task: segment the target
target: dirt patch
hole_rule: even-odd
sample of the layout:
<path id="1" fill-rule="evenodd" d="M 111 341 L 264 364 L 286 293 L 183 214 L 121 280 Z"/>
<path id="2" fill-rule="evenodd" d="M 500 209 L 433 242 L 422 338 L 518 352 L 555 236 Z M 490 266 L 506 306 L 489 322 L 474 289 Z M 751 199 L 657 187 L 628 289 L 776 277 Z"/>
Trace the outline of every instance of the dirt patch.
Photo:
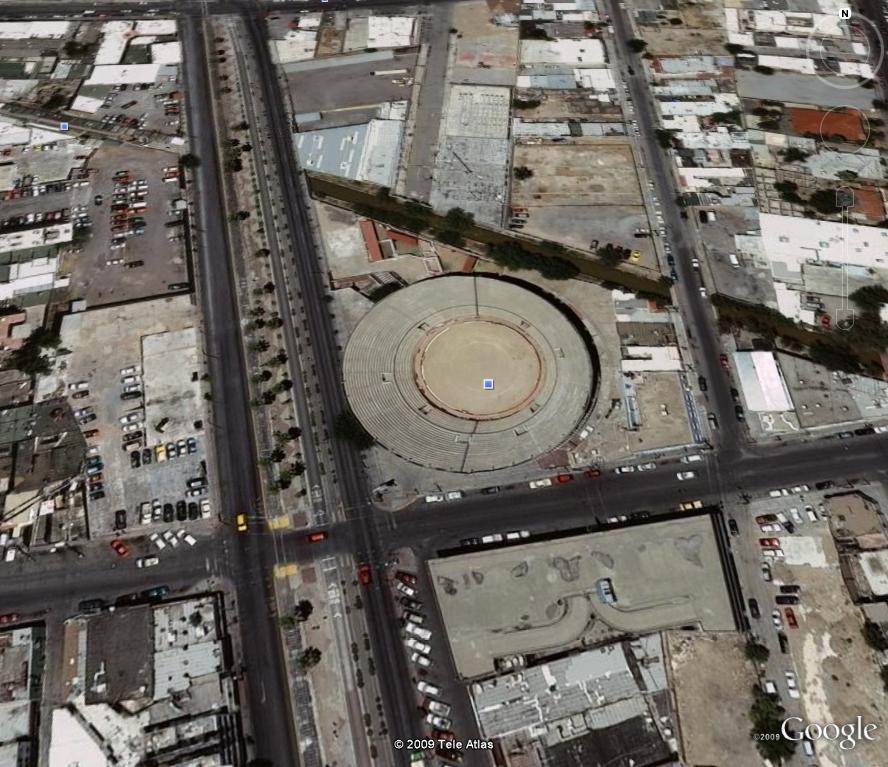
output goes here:
<path id="1" fill-rule="evenodd" d="M 865 139 L 866 135 L 859 111 L 835 109 L 826 111 L 813 109 L 795 108 L 789 108 L 792 128 L 796 133 L 803 135 L 812 134 L 817 137 L 829 138 L 835 136 L 840 136 L 846 140 L 853 141 L 861 141 Z"/>
<path id="2" fill-rule="evenodd" d="M 752 702 L 752 688 L 756 681 L 754 669 L 745 659 L 741 640 L 734 634 L 717 635 L 686 632 L 666 632 L 665 637 L 679 724 L 679 734 L 685 763 L 699 765 L 730 765 L 734 767 L 759 767 L 762 763 L 748 734 L 748 720 L 746 714 Z"/>
<path id="3" fill-rule="evenodd" d="M 633 206 L 643 204 L 631 146 L 619 140 L 605 139 L 581 139 L 570 143 L 532 144 L 516 144 L 514 152 L 514 167 L 527 167 L 534 172 L 530 178 L 514 181 L 512 189 L 512 203 L 519 206 L 580 205 L 604 205 Z"/>

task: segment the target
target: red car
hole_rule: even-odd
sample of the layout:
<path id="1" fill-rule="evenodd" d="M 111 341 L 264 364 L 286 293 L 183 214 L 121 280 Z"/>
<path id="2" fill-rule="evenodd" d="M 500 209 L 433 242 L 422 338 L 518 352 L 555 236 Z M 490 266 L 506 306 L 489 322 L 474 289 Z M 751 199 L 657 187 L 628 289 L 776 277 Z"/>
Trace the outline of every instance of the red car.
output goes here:
<path id="1" fill-rule="evenodd" d="M 116 539 L 111 541 L 110 545 L 117 555 L 121 557 L 127 557 L 130 553 L 128 548 L 121 539 Z"/>
<path id="2" fill-rule="evenodd" d="M 721 354 L 719 358 L 721 366 L 725 369 L 729 369 L 729 362 L 727 354 Z"/>
<path id="3" fill-rule="evenodd" d="M 778 518 L 773 514 L 766 514 L 764 515 L 760 515 L 755 518 L 756 523 L 760 525 L 765 524 L 776 522 Z"/>
<path id="4" fill-rule="evenodd" d="M 306 536 L 305 540 L 310 543 L 316 543 L 324 541 L 327 537 L 327 533 L 323 531 L 318 531 L 310 534 Z"/>
<path id="5" fill-rule="evenodd" d="M 759 543 L 762 548 L 780 548 L 781 546 L 780 540 L 777 538 L 760 538 Z"/>
<path id="6" fill-rule="evenodd" d="M 789 607 L 785 607 L 785 612 L 786 620 L 789 627 L 794 629 L 798 628 L 797 620 L 793 610 Z"/>
<path id="7" fill-rule="evenodd" d="M 361 585 L 369 585 L 372 581 L 372 574 L 370 565 L 366 563 L 363 563 L 358 566 L 358 578 Z"/>
<path id="8" fill-rule="evenodd" d="M 417 581 L 417 577 L 413 574 L 403 571 L 398 570 L 395 574 L 395 578 L 405 584 L 410 586 L 415 585 Z"/>
<path id="9" fill-rule="evenodd" d="M 573 476 L 569 474 L 558 474 L 555 479 L 557 483 L 562 484 L 570 482 L 573 480 Z"/>
<path id="10" fill-rule="evenodd" d="M 9 613 L 7 614 L 0 615 L 0 625 L 15 622 L 19 619 L 19 615 L 14 613 Z"/>
<path id="11" fill-rule="evenodd" d="M 584 471 L 584 475 L 588 478 L 595 478 L 601 476 L 601 470 L 598 468 L 591 468 Z"/>

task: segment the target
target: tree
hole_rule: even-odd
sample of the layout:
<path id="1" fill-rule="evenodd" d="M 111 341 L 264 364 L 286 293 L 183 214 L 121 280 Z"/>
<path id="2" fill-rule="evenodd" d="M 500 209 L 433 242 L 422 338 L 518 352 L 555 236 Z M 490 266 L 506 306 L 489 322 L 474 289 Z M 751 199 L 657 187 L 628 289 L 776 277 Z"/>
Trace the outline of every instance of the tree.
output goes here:
<path id="1" fill-rule="evenodd" d="M 441 243 L 455 247 L 460 248 L 465 246 L 465 239 L 461 233 L 457 231 L 446 229 L 448 230 L 440 230 L 435 233 L 435 238 Z M 393 289 L 382 291 L 377 290 L 371 300 L 377 301 L 400 287 L 397 283 L 388 283 L 388 285 L 394 285 Z"/>
<path id="2" fill-rule="evenodd" d="M 304 463 L 301 461 L 295 461 L 291 466 L 292 473 L 296 476 L 300 476 L 304 473 L 306 468 Z"/>
<path id="3" fill-rule="evenodd" d="M 284 378 L 275 387 L 278 392 L 283 392 L 287 391 L 292 390 L 293 386 L 292 380 Z"/>
<path id="4" fill-rule="evenodd" d="M 302 433 L 302 429 L 294 426 L 295 427 L 290 427 L 287 431 L 287 437 L 292 440 L 298 439 Z"/>
<path id="5" fill-rule="evenodd" d="M 526 166 L 518 166 L 513 169 L 513 174 L 517 180 L 525 180 L 530 178 L 534 176 L 534 171 Z"/>
<path id="6" fill-rule="evenodd" d="M 262 291 L 267 294 L 271 294 L 275 292 L 275 285 L 271 280 L 263 285 Z"/>
<path id="7" fill-rule="evenodd" d="M 819 189 L 812 193 L 808 200 L 817 212 L 826 215 L 838 213 L 836 191 L 832 189 Z"/>
<path id="8" fill-rule="evenodd" d="M 781 728 L 785 712 L 776 697 L 766 694 L 757 684 L 753 689 L 754 700 L 749 713 L 752 726 L 749 735 L 755 739 L 757 749 L 762 757 L 778 765 L 792 757 L 795 749 L 795 742 L 782 737 Z M 773 739 L 762 738 L 763 734 L 776 735 Z"/>
<path id="9" fill-rule="evenodd" d="M 319 663 L 321 659 L 321 652 L 317 647 L 310 646 L 303 651 L 298 657 L 297 662 L 302 671 L 306 671 Z"/>
<path id="10" fill-rule="evenodd" d="M 871 284 L 860 288 L 852 292 L 848 297 L 865 313 L 879 313 L 883 305 L 888 304 L 888 289 L 881 285 L 875 284 Z"/>
<path id="11" fill-rule="evenodd" d="M 297 620 L 301 622 L 305 621 L 310 617 L 314 610 L 313 605 L 309 600 L 301 599 L 296 605 L 294 609 L 294 615 Z"/>
<path id="12" fill-rule="evenodd" d="M 286 453 L 280 448 L 276 448 L 272 450 L 268 457 L 272 462 L 279 463 L 283 461 L 286 457 Z"/>
<path id="13" fill-rule="evenodd" d="M 745 51 L 745 49 L 743 45 L 735 43 L 726 43 L 724 46 L 725 48 L 730 54 L 735 55 Z"/>
<path id="14" fill-rule="evenodd" d="M 279 618 L 279 625 L 284 629 L 288 630 L 294 628 L 296 624 L 296 619 L 292 616 L 286 615 Z"/>
<path id="15" fill-rule="evenodd" d="M 643 40 L 638 38 L 634 38 L 627 41 L 627 45 L 634 53 L 639 53 L 645 50 L 648 44 Z"/>
<path id="16" fill-rule="evenodd" d="M 675 147 L 675 143 L 676 131 L 658 128 L 654 130 L 656 137 L 661 148 L 667 149 Z"/>
<path id="17" fill-rule="evenodd" d="M 269 342 L 265 338 L 260 338 L 250 343 L 249 346 L 250 350 L 260 352 L 264 352 L 268 350 L 269 346 Z"/>
<path id="18" fill-rule="evenodd" d="M 761 643 L 754 641 L 748 641 L 745 646 L 745 655 L 748 660 L 758 663 L 764 663 L 768 660 L 770 653 L 768 647 Z"/>
<path id="19" fill-rule="evenodd" d="M 334 420 L 333 429 L 334 436 L 345 441 L 351 442 L 358 450 L 366 450 L 370 448 L 375 444 L 375 440 L 367 431 L 351 410 L 345 410 L 336 416 Z"/>
<path id="20" fill-rule="evenodd" d="M 474 214 L 465 211 L 458 207 L 450 209 L 447 213 L 444 218 L 445 223 L 449 229 L 459 232 L 463 232 L 473 227 L 475 222 L 474 219 Z"/>
<path id="21" fill-rule="evenodd" d="M 790 147 L 783 152 L 783 157 L 784 161 L 790 163 L 804 161 L 810 154 L 796 147 Z"/>
<path id="22" fill-rule="evenodd" d="M 598 248 L 596 253 L 607 266 L 615 266 L 621 263 L 630 253 L 627 249 L 608 243 L 603 246 Z"/>
<path id="23" fill-rule="evenodd" d="M 43 104 L 43 108 L 52 111 L 59 110 L 67 107 L 70 99 L 62 93 L 58 92 L 54 92 Z"/>
<path id="24" fill-rule="evenodd" d="M 184 168 L 193 168 L 197 167 L 201 163 L 198 157 L 192 153 L 186 153 L 180 158 L 180 162 Z"/>
<path id="25" fill-rule="evenodd" d="M 15 369 L 27 375 L 44 375 L 50 372 L 51 366 L 49 359 L 44 353 L 45 349 L 58 347 L 62 341 L 58 334 L 49 329 L 40 327 L 34 330 L 25 341 L 22 346 L 11 353 L 6 363 L 6 369 Z"/>
<path id="26" fill-rule="evenodd" d="M 270 405 L 275 401 L 276 397 L 275 393 L 272 391 L 264 391 L 261 397 L 263 404 Z"/>

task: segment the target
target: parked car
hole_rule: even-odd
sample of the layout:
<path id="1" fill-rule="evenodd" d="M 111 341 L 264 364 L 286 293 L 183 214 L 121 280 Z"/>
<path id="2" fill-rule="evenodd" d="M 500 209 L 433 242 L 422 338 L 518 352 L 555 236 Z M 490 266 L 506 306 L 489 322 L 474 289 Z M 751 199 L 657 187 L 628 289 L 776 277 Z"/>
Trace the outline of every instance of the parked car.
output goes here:
<path id="1" fill-rule="evenodd" d="M 748 604 L 749 608 L 751 617 L 758 620 L 761 616 L 760 611 L 757 600 L 754 598 L 748 598 Z"/>
<path id="2" fill-rule="evenodd" d="M 677 479 L 681 481 L 696 478 L 696 472 L 692 471 L 683 471 L 676 474 Z"/>
<path id="3" fill-rule="evenodd" d="M 324 531 L 316 531 L 305 536 L 305 540 L 310 543 L 316 543 L 324 541 L 327 537 L 327 533 Z"/>
<path id="4" fill-rule="evenodd" d="M 136 566 L 139 568 L 145 568 L 155 566 L 159 564 L 159 558 L 156 556 L 145 556 L 147 557 L 142 557 L 136 560 Z"/>
<path id="5" fill-rule="evenodd" d="M 784 611 L 786 618 L 787 625 L 791 628 L 794 629 L 798 628 L 798 624 L 797 619 L 794 612 L 791 607 L 785 607 Z"/>
<path id="6" fill-rule="evenodd" d="M 358 567 L 357 572 L 359 581 L 361 585 L 369 585 L 372 581 L 372 571 L 370 565 L 366 563 L 361 563 Z"/>
<path id="7" fill-rule="evenodd" d="M 790 697 L 794 699 L 800 698 L 800 693 L 798 688 L 796 676 L 793 671 L 786 671 L 785 676 L 787 691 Z"/>
<path id="8" fill-rule="evenodd" d="M 431 652 L 431 646 L 428 644 L 414 637 L 410 637 L 405 642 L 406 646 L 411 649 L 421 653 L 427 655 Z"/>
<path id="9" fill-rule="evenodd" d="M 427 656 L 415 650 L 410 657 L 411 662 L 412 662 L 420 666 L 420 667 L 427 668 L 431 666 L 431 659 Z"/>
<path id="10" fill-rule="evenodd" d="M 120 539 L 116 539 L 111 541 L 110 545 L 111 547 L 119 557 L 125 557 L 129 555 L 129 549 Z"/>
<path id="11" fill-rule="evenodd" d="M 420 680 L 416 685 L 418 692 L 429 695 L 437 696 L 441 695 L 441 689 L 435 685 L 424 680 Z"/>

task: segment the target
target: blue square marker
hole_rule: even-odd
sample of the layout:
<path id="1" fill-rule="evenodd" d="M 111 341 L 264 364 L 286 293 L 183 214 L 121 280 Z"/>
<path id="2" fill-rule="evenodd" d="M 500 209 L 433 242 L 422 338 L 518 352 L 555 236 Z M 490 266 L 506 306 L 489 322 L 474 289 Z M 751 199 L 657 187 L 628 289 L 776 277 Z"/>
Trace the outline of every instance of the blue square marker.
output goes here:
<path id="1" fill-rule="evenodd" d="M 69 129 L 69 123 L 67 122 L 61 122 L 60 125 L 60 131 L 68 131 Z"/>
<path id="2" fill-rule="evenodd" d="M 483 380 L 483 390 L 494 390 L 494 379 L 487 378 Z"/>

